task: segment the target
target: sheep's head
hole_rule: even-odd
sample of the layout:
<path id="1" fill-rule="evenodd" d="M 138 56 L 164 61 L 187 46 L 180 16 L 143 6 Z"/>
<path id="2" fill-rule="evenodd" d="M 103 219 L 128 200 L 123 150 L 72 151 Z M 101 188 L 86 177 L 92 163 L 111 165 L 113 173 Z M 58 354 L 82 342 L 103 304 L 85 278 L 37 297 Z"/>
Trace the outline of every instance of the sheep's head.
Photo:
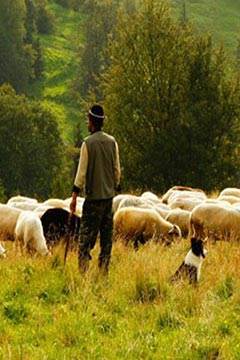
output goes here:
<path id="1" fill-rule="evenodd" d="M 173 237 L 182 237 L 181 230 L 178 225 L 174 224 L 172 228 L 168 231 L 168 234 Z"/>
<path id="2" fill-rule="evenodd" d="M 180 238 L 182 236 L 181 231 L 178 225 L 173 225 L 171 229 L 167 232 L 167 234 L 161 236 L 161 242 L 162 242 L 166 245 L 170 245 L 175 239 L 176 238 Z"/>

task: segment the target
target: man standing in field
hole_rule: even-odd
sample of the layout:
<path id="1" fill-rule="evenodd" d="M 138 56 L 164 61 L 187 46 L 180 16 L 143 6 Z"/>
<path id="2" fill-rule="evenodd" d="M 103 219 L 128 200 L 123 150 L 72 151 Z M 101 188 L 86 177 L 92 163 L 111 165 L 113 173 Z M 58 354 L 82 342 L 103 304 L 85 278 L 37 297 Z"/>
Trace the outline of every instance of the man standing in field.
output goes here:
<path id="1" fill-rule="evenodd" d="M 83 205 L 80 232 L 79 253 L 78 255 L 80 272 L 84 272 L 88 269 L 91 258 L 90 252 L 95 245 L 98 233 L 100 233 L 100 252 L 98 262 L 99 267 L 104 273 L 108 272 L 112 246 L 112 233 L 113 225 L 112 202 L 115 192 L 120 187 L 120 166 L 118 146 L 117 142 L 113 137 L 102 131 L 103 122 L 105 117 L 103 108 L 99 105 L 93 105 L 89 111 L 88 116 L 88 128 L 90 135 L 84 141 L 81 147 L 79 163 L 74 183 L 70 207 L 71 213 L 75 212 L 77 203 L 77 196 L 80 192 L 85 194 L 85 200 Z"/>

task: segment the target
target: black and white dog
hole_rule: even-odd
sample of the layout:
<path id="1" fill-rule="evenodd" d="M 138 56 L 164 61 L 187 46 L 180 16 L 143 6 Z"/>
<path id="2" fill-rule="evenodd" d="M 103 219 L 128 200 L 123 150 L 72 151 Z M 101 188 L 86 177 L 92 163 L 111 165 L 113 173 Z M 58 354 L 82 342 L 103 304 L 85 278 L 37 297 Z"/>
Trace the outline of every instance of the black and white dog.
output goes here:
<path id="1" fill-rule="evenodd" d="M 185 276 L 189 276 L 189 282 L 192 283 L 196 283 L 199 281 L 200 277 L 202 263 L 208 251 L 204 248 L 204 244 L 203 240 L 194 237 L 192 238 L 191 239 L 191 248 L 187 254 L 183 262 L 173 276 L 171 277 L 171 281 L 174 281 L 179 279 Z"/>

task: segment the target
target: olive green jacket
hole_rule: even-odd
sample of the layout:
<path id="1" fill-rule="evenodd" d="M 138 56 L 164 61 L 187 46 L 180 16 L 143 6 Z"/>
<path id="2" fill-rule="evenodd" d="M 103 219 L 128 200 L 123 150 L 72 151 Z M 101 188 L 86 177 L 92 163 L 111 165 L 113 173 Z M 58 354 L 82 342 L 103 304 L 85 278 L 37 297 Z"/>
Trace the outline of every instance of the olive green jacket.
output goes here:
<path id="1" fill-rule="evenodd" d="M 115 194 L 115 189 L 119 186 L 121 173 L 120 166 L 118 145 L 116 141 L 113 137 L 102 131 L 98 131 L 85 138 L 80 151 L 80 158 L 77 173 L 75 178 L 74 185 L 80 192 L 84 193 L 86 198 L 95 200 L 100 199 L 107 199 L 112 198 Z"/>

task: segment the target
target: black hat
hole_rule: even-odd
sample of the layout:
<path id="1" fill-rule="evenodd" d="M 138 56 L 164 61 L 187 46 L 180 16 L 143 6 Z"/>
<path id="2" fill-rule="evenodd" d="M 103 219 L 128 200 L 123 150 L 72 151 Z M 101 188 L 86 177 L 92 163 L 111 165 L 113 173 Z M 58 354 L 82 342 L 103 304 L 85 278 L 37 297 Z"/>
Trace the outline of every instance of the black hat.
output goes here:
<path id="1" fill-rule="evenodd" d="M 93 118 L 97 120 L 100 119 L 98 120 L 103 120 L 105 118 L 104 113 L 103 107 L 100 105 L 94 105 L 90 108 L 89 113 Z"/>

